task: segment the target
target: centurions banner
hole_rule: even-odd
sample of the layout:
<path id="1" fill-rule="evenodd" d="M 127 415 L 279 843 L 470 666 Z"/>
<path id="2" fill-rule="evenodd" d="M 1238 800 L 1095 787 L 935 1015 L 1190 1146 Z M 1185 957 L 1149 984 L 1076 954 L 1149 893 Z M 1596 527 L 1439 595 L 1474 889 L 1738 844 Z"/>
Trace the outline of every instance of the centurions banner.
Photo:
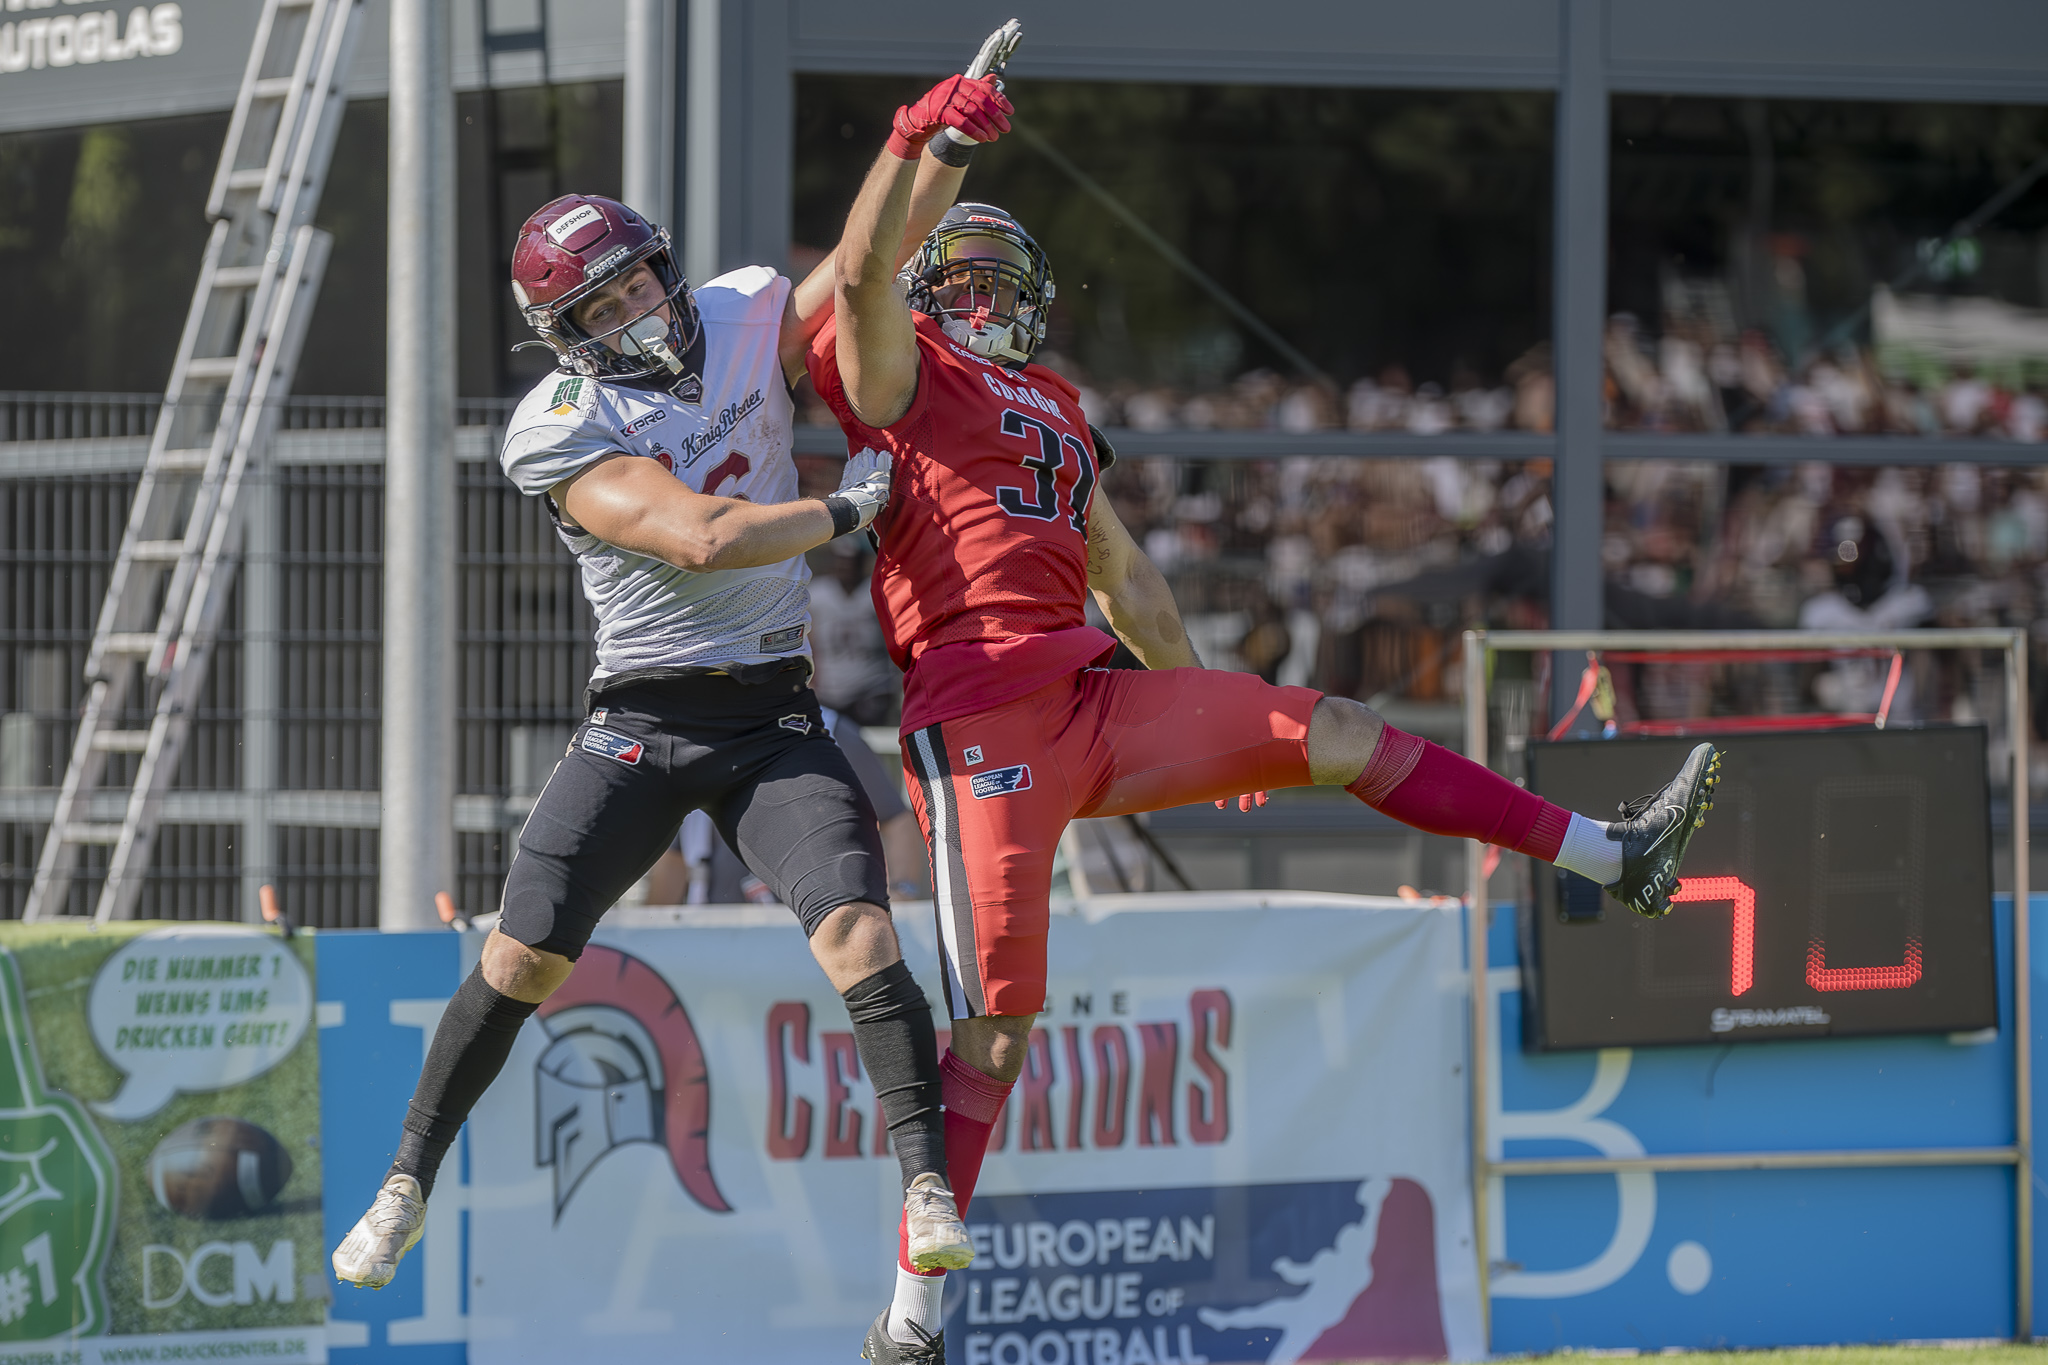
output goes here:
<path id="1" fill-rule="evenodd" d="M 1471 1236 L 1458 913 L 1348 897 L 1249 894 L 1097 899 L 1053 919 L 1050 995 L 967 1219 L 979 1254 L 947 1284 L 947 1358 L 963 1365 L 1162 1365 L 1474 1357 L 1483 1354 Z M 491 1365 L 583 1358 L 646 1362 L 745 1357 L 770 1362 L 849 1358 L 891 1290 L 899 1180 L 845 1013 L 785 911 L 696 911 L 690 929 L 655 928 L 646 916 L 601 931 L 568 985 L 542 1008 L 470 1124 L 470 1360 Z M 908 961 L 936 992 L 931 912 L 921 904 L 896 911 Z"/>
<path id="2" fill-rule="evenodd" d="M 123 923 L 99 927 L 8 924 L 0 931 L 0 1365 L 151 1359 L 251 1358 L 282 1362 L 323 1361 L 326 1281 L 321 1235 L 317 1050 L 309 1041 L 314 1011 L 312 943 L 236 925 Z"/>

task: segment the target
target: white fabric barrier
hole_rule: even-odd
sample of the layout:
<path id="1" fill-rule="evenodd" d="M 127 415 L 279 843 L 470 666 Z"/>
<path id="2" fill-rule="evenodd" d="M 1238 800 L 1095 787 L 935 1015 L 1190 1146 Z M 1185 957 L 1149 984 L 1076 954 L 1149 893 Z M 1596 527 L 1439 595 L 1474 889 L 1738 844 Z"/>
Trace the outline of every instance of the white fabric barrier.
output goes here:
<path id="1" fill-rule="evenodd" d="M 948 1357 L 958 1365 L 1194 1365 L 1230 1361 L 1474 1358 L 1483 1353 L 1472 1248 L 1459 913 L 1380 899 L 1283 893 L 1101 897 L 1054 916 L 1049 1001 L 968 1217 L 981 1254 L 947 1285 Z M 669 911 L 616 914 L 534 1027 L 471 1121 L 470 1360 L 485 1365 L 601 1358 L 609 1362 L 849 1360 L 890 1291 L 900 1195 L 895 1159 L 878 1151 L 876 1102 L 860 1072 L 846 1015 L 786 911 L 720 907 L 692 912 L 687 928 Z M 896 912 L 911 968 L 937 992 L 930 908 L 912 904 Z"/>

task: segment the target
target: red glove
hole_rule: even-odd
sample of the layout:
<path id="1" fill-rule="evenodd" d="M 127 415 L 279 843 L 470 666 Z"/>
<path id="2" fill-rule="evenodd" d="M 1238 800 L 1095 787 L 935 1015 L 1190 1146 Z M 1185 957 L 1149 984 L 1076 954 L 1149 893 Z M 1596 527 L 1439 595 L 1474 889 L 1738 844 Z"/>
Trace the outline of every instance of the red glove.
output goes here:
<path id="1" fill-rule="evenodd" d="M 1250 812 L 1255 806 L 1262 807 L 1268 803 L 1268 793 L 1262 790 L 1240 796 L 1236 799 L 1239 811 Z M 1214 802 L 1217 809 L 1226 809 L 1228 798 Z"/>
<path id="2" fill-rule="evenodd" d="M 1014 109 L 992 78 L 971 79 L 958 74 L 941 81 L 915 103 L 897 109 L 886 150 L 902 159 L 915 159 L 923 146 L 943 128 L 949 127 L 978 143 L 990 142 L 1011 128 L 1008 116 Z"/>

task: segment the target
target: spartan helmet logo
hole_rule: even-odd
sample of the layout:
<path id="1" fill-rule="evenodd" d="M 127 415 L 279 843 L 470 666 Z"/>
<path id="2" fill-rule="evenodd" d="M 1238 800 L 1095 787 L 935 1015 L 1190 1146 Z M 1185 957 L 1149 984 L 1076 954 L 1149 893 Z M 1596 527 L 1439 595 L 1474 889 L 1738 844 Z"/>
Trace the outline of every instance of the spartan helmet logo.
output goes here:
<path id="1" fill-rule="evenodd" d="M 554 1172 L 554 1207 L 557 1220 L 583 1178 L 612 1150 L 628 1142 L 648 1142 L 666 1149 L 681 1185 L 700 1206 L 715 1212 L 731 1212 L 710 1171 L 708 1139 L 709 1083 L 702 1050 L 684 1006 L 668 983 L 646 963 L 616 950 L 594 945 L 586 948 L 573 977 L 535 1012 L 551 1041 L 536 1069 L 536 1162 Z"/>

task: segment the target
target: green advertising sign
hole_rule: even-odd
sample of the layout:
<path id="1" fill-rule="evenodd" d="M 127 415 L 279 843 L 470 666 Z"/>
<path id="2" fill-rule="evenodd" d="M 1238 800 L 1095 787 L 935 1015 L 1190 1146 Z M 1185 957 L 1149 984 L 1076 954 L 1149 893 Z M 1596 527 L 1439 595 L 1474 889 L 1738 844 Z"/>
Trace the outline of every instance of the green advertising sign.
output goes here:
<path id="1" fill-rule="evenodd" d="M 141 1337 L 210 1355 L 224 1351 L 275 1361 L 324 1360 L 325 1275 L 320 1215 L 319 1120 L 312 944 L 240 925 L 132 923 L 107 927 L 0 924 L 0 1300 L 0 1364 L 82 1365 L 126 1356 Z"/>
<path id="2" fill-rule="evenodd" d="M 0 1016 L 5 1028 L 5 1065 L 0 1071 L 0 1340 L 35 1340 L 105 1331 L 108 1309 L 101 1281 L 115 1199 L 114 1156 L 80 1106 L 67 1095 L 46 1091 L 13 956 L 0 954 Z"/>

